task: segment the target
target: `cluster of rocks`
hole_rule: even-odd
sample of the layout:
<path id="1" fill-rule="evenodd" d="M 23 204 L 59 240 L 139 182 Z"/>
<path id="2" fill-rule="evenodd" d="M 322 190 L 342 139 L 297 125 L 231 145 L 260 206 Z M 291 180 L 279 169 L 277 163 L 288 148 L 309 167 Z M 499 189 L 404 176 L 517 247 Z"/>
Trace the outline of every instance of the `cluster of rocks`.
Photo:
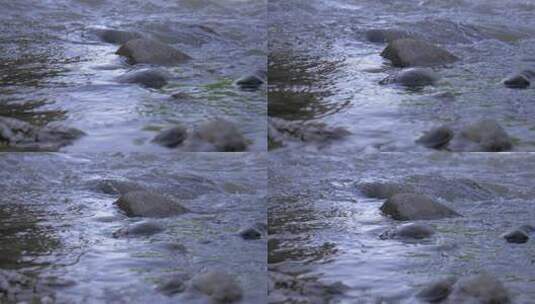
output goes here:
<path id="1" fill-rule="evenodd" d="M 127 217 L 140 217 L 145 219 L 126 226 L 115 231 L 112 236 L 118 238 L 140 237 L 153 235 L 167 230 L 157 219 L 178 216 L 190 212 L 178 199 L 166 196 L 146 189 L 136 182 L 108 179 L 99 181 L 96 185 L 97 189 L 103 193 L 120 196 L 114 203 Z M 200 293 L 211 298 L 214 303 L 233 303 L 241 300 L 243 291 L 237 280 L 226 272 L 218 270 L 212 270 L 199 273 L 191 278 L 189 274 L 178 272 L 174 272 L 161 279 L 155 288 L 160 292 L 168 296 L 172 296 L 179 293 L 188 292 Z M 267 225 L 263 223 L 256 223 L 239 231 L 236 235 L 246 240 L 257 240 L 263 238 L 267 233 Z"/>
<path id="2" fill-rule="evenodd" d="M 395 183 L 380 183 L 363 183 L 358 186 L 361 193 L 368 197 L 386 200 L 379 209 L 387 216 L 397 221 L 408 221 L 431 220 L 462 216 L 450 208 L 426 195 L 418 194 L 416 188 L 410 185 Z M 511 303 L 511 297 L 501 282 L 489 274 L 483 273 L 460 278 L 454 277 L 449 277 L 432 283 L 416 293 L 415 297 L 424 302 L 435 303 Z M 427 223 L 409 222 L 398 226 L 392 229 L 383 232 L 378 236 L 383 239 L 420 240 L 432 237 L 435 233 L 433 227 Z M 520 244 L 529 241 L 529 235 L 535 231 L 535 227 L 528 225 L 523 225 L 501 235 L 507 242 Z"/>
<path id="3" fill-rule="evenodd" d="M 513 148 L 513 141 L 507 133 L 496 120 L 488 119 L 483 119 L 467 125 L 457 132 L 447 126 L 443 126 L 437 127 L 427 132 L 416 141 L 418 143 L 428 148 L 437 149 L 441 149 L 458 152 L 497 152 L 508 151 Z"/>
<path id="4" fill-rule="evenodd" d="M 76 128 L 66 127 L 56 123 L 51 123 L 44 126 L 37 126 L 21 120 L 13 118 L 0 116 L 0 147 L 4 146 L 9 149 L 25 151 L 57 151 L 61 148 L 70 144 L 81 137 L 86 134 Z"/>

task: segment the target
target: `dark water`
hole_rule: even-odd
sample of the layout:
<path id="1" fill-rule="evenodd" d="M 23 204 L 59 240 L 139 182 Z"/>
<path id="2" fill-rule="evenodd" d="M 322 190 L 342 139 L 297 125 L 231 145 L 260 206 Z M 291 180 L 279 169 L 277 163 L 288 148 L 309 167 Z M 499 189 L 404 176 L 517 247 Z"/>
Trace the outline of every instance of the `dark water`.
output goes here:
<path id="1" fill-rule="evenodd" d="M 514 303 L 533 303 L 535 270 L 533 241 L 519 246 L 508 243 L 499 235 L 522 224 L 533 224 L 534 214 L 532 203 L 534 193 L 532 185 L 535 160 L 534 155 L 521 153 L 504 155 L 474 153 L 453 155 L 446 153 L 386 153 L 349 156 L 340 154 L 322 155 L 315 153 L 288 154 L 270 153 L 269 176 L 269 241 L 270 303 L 419 303 L 414 294 L 433 280 L 451 275 L 463 276 L 484 271 L 496 276 L 509 289 Z M 401 224 L 384 216 L 379 209 L 384 200 L 366 198 L 358 189 L 358 183 L 383 181 L 407 184 L 459 212 L 464 217 L 427 221 L 437 232 L 432 238 L 422 241 L 382 240 L 380 234 Z"/>
<path id="2" fill-rule="evenodd" d="M 353 135 L 330 146 L 328 150 L 363 151 L 422 151 L 426 149 L 413 143 L 425 131 L 442 124 L 461 125 L 483 118 L 496 119 L 513 138 L 516 151 L 535 151 L 534 88 L 515 90 L 505 88 L 500 80 L 520 69 L 533 66 L 535 42 L 534 5 L 531 1 L 419 1 L 387 1 L 346 0 L 334 1 L 269 1 L 269 116 L 297 122 L 323 122 L 331 126 L 339 126 L 348 129 Z M 434 69 L 441 79 L 436 85 L 417 90 L 410 90 L 394 85 L 379 85 L 381 80 L 399 70 L 393 67 L 379 55 L 386 45 L 368 42 L 364 34 L 368 29 L 402 29 L 445 48 L 462 60 L 447 67 Z M 431 95 L 449 93 L 454 99 L 437 99 Z M 291 138 L 286 144 L 292 146 Z"/>
<path id="3" fill-rule="evenodd" d="M 0 190 L 2 194 L 0 201 L 0 303 L 36 303 L 47 297 L 58 303 L 210 303 L 207 297 L 189 291 L 168 297 L 155 289 L 169 274 L 180 272 L 193 276 L 201 271 L 222 270 L 236 278 L 244 293 L 241 303 L 261 303 L 266 301 L 266 243 L 264 239 L 245 241 L 237 234 L 239 230 L 257 222 L 266 223 L 265 201 L 267 180 L 265 158 L 249 154 L 193 154 L 177 156 L 153 156 L 146 154 L 84 154 L 0 153 Z M 135 182 L 150 190 L 179 199 L 191 212 L 180 216 L 153 220 L 166 229 L 155 235 L 125 237 L 114 237 L 114 232 L 142 219 L 125 217 L 113 203 L 119 195 L 105 194 L 96 186 L 103 179 L 124 180 Z"/>
<path id="4" fill-rule="evenodd" d="M 82 130 L 89 135 L 63 150 L 68 152 L 139 151 L 158 153 L 165 149 L 150 142 L 160 128 L 179 122 L 191 129 L 206 120 L 220 117 L 236 122 L 240 130 L 252 144 L 249 149 L 253 151 L 266 150 L 266 96 L 264 88 L 253 92 L 239 90 L 233 83 L 237 79 L 258 69 L 266 70 L 266 1 L 213 1 L 209 0 L 151 1 L 71 0 L 51 1 L 0 1 L 0 114 L 18 118 L 40 125 L 56 121 Z M 175 75 L 171 82 L 160 89 L 147 89 L 134 84 L 119 84 L 114 78 L 138 67 L 126 64 L 115 52 L 119 46 L 101 42 L 90 34 L 94 28 L 109 28 L 139 32 L 169 44 L 194 58 L 190 62 L 166 69 Z"/>

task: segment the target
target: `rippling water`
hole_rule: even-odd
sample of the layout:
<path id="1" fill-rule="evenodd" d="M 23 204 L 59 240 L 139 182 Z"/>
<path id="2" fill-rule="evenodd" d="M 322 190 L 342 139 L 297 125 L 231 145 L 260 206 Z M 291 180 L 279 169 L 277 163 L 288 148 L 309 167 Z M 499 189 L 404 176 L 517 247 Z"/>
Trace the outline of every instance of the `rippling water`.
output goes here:
<path id="1" fill-rule="evenodd" d="M 238 123 L 239 128 L 252 144 L 251 151 L 266 150 L 266 103 L 265 90 L 247 92 L 239 90 L 233 85 L 233 81 L 258 69 L 266 70 L 266 1 L 228 0 L 222 1 L 200 0 L 162 1 L 158 0 L 142 1 L 75 0 L 45 1 L 23 0 L 19 1 L 1 1 L 0 44 L 0 115 L 8 115 L 39 124 L 58 121 L 80 129 L 89 135 L 63 150 L 75 152 L 106 151 L 140 151 L 158 153 L 165 149 L 150 143 L 159 128 L 178 122 L 192 128 L 207 119 L 222 117 Z M 114 78 L 134 68 L 123 62 L 115 53 L 118 46 L 101 42 L 89 33 L 93 28 L 110 28 L 139 32 L 156 38 L 177 48 L 195 58 L 188 63 L 168 69 L 177 76 L 162 89 L 146 89 L 134 84 L 118 84 Z M 170 97 L 178 93 L 180 98 Z"/>
<path id="2" fill-rule="evenodd" d="M 531 303 L 534 295 L 533 282 L 535 275 L 533 241 L 519 246 L 505 242 L 499 235 L 516 226 L 532 223 L 535 215 L 532 206 L 535 156 L 523 153 L 504 155 L 481 154 L 413 153 L 389 153 L 348 156 L 340 154 L 320 155 L 313 153 L 289 154 L 279 152 L 270 154 L 269 175 L 269 238 L 270 303 L 418 303 L 413 295 L 429 282 L 448 275 L 464 275 L 486 271 L 495 275 L 508 287 L 516 303 Z M 384 200 L 366 198 L 358 189 L 357 183 L 380 182 L 400 182 L 411 186 L 458 211 L 463 217 L 429 221 L 422 221 L 431 225 L 437 231 L 433 238 L 423 241 L 382 240 L 380 234 L 401 224 L 382 215 L 379 209 Z"/>
<path id="3" fill-rule="evenodd" d="M 236 277 L 245 293 L 241 303 L 265 303 L 266 274 L 265 270 L 266 240 L 243 240 L 236 232 L 256 222 L 265 223 L 266 165 L 264 157 L 252 155 L 195 154 L 157 157 L 145 154 L 120 155 L 98 154 L 36 154 L 0 153 L 0 192 L 0 302 L 4 301 L 3 294 L 6 287 L 13 297 L 7 303 L 23 301 L 50 296 L 58 303 L 174 303 L 186 301 L 190 303 L 208 303 L 206 297 L 185 293 L 172 297 L 165 296 L 154 288 L 170 273 L 184 272 L 192 276 L 201 271 L 221 269 Z M 166 228 L 163 232 L 150 236 L 115 238 L 114 232 L 141 219 L 124 217 L 113 203 L 118 196 L 102 193 L 96 185 L 103 179 L 126 180 L 135 182 L 148 189 L 179 199 L 192 212 L 176 217 L 155 220 Z M 13 278 L 11 285 L 5 286 L 5 278 Z"/>
<path id="4" fill-rule="evenodd" d="M 500 81 L 510 74 L 532 65 L 535 42 L 534 6 L 532 1 L 419 1 L 361 1 L 344 0 L 282 1 L 269 1 L 269 115 L 299 122 L 320 121 L 333 126 L 342 126 L 354 135 L 330 146 L 330 150 L 363 151 L 424 151 L 413 142 L 425 131 L 442 124 L 462 125 L 480 118 L 495 118 L 514 139 L 516 151 L 535 151 L 534 132 L 534 88 L 523 90 L 506 89 Z M 406 30 L 424 39 L 440 45 L 459 57 L 461 61 L 446 68 L 434 69 L 442 78 L 437 85 L 418 90 L 410 90 L 394 85 L 379 85 L 380 81 L 397 70 L 379 55 L 386 45 L 367 42 L 365 35 L 366 30 L 389 28 Z M 441 93 L 450 93 L 455 100 L 442 100 L 430 96 Z"/>

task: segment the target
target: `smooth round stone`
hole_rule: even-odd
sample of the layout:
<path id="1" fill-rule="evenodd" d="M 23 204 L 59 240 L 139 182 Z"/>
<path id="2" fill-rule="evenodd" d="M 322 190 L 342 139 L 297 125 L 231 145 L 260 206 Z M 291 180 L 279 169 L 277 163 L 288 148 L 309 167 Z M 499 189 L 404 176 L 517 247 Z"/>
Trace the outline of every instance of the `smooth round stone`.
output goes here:
<path id="1" fill-rule="evenodd" d="M 171 76 L 168 72 L 162 69 L 142 69 L 140 70 L 132 71 L 118 77 L 115 79 L 120 83 L 132 83 L 141 85 L 145 87 L 157 89 L 162 87 L 166 85 L 168 80 Z"/>
<path id="2" fill-rule="evenodd" d="M 163 130 L 151 141 L 165 147 L 172 148 L 176 147 L 181 144 L 186 140 L 187 136 L 187 128 L 181 125 L 179 125 Z"/>
<path id="3" fill-rule="evenodd" d="M 416 294 L 416 297 L 426 302 L 433 303 L 438 303 L 446 299 L 451 293 L 453 289 L 453 285 L 457 282 L 457 278 L 453 277 L 450 277 L 433 282 L 428 286 L 424 288 Z"/>
<path id="4" fill-rule="evenodd" d="M 259 239 L 262 237 L 262 233 L 257 230 L 256 229 L 251 227 L 252 228 L 246 228 L 240 231 L 239 234 L 243 239 L 248 240 L 254 240 Z"/>
<path id="5" fill-rule="evenodd" d="M 147 236 L 156 234 L 161 232 L 165 230 L 165 227 L 155 222 L 149 221 L 145 221 L 143 222 L 135 223 L 127 226 L 127 227 L 122 228 L 112 234 L 115 237 L 122 237 L 143 236 Z"/>
<path id="6" fill-rule="evenodd" d="M 418 223 L 411 223 L 402 225 L 395 230 L 395 235 L 398 237 L 403 238 L 422 239 L 431 237 L 434 233 L 433 229 L 430 225 Z"/>
<path id="7" fill-rule="evenodd" d="M 418 143 L 428 148 L 435 149 L 439 149 L 443 148 L 448 145 L 448 143 L 452 140 L 454 136 L 454 132 L 449 127 L 445 126 L 441 126 L 433 129 L 427 132 L 416 141 Z"/>
<path id="8" fill-rule="evenodd" d="M 430 66 L 442 65 L 455 62 L 459 59 L 446 50 L 427 42 L 421 40 L 409 38 L 402 39 L 398 39 L 390 42 L 380 55 L 383 57 L 392 61 L 392 65 L 399 67 Z"/>
<path id="9" fill-rule="evenodd" d="M 217 271 L 210 271 L 199 274 L 192 279 L 191 283 L 192 287 L 204 294 L 209 296 L 217 303 L 233 303 L 241 300 L 243 291 L 237 281 L 231 276 L 225 272 L 215 270 Z"/>
<path id="10" fill-rule="evenodd" d="M 141 38 L 139 39 L 130 40 L 124 44 L 117 50 L 116 54 L 127 57 L 132 64 L 143 63 L 149 64 L 172 65 L 182 63 L 192 58 L 184 53 L 168 45 L 152 39 Z"/>
<path id="11" fill-rule="evenodd" d="M 500 281 L 488 274 L 484 273 L 483 274 L 475 275 L 460 279 L 456 282 L 450 295 L 448 298 L 449 303 L 491 303 L 502 304 L 511 303 L 511 299 L 508 292 Z"/>
<path id="12" fill-rule="evenodd" d="M 382 212 L 396 220 L 419 220 L 438 219 L 459 216 L 459 214 L 442 204 L 437 202 L 426 196 L 418 194 L 408 193 L 401 193 L 393 196 L 386 201 L 380 208 Z"/>
<path id="13" fill-rule="evenodd" d="M 132 217 L 138 216 L 145 217 L 152 217 L 159 218 L 180 215 L 189 211 L 173 199 L 171 199 L 159 194 L 146 191 L 132 191 L 134 192 L 129 192 L 123 195 L 116 201 L 116 205 L 122 210 L 124 211 L 127 216 Z"/>

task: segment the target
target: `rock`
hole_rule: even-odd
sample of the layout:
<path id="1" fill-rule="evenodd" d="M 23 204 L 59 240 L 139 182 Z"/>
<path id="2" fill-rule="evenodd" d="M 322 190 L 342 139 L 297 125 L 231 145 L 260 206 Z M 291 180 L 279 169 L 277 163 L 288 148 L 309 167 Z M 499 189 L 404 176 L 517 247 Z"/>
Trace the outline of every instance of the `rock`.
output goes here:
<path id="1" fill-rule="evenodd" d="M 395 75 L 386 78 L 379 83 L 382 84 L 388 84 L 393 83 L 398 84 L 409 87 L 421 87 L 429 85 L 433 85 L 440 77 L 430 69 L 426 68 L 409 68 L 402 71 Z"/>
<path id="2" fill-rule="evenodd" d="M 117 238 L 121 237 L 144 236 L 153 235 L 161 232 L 165 230 L 165 227 L 155 222 L 149 221 L 142 221 L 144 222 L 135 223 L 128 226 L 120 229 L 113 233 L 113 236 Z"/>
<path id="3" fill-rule="evenodd" d="M 188 274 L 184 273 L 174 273 L 169 275 L 161 281 L 158 285 L 156 289 L 160 292 L 168 296 L 171 296 L 175 294 L 183 292 L 187 287 L 186 283 L 190 278 Z"/>
<path id="4" fill-rule="evenodd" d="M 293 122 L 278 118 L 270 118 L 268 127 L 270 141 L 282 143 L 282 135 L 285 134 L 304 142 L 326 143 L 335 140 L 339 140 L 351 134 L 348 130 L 342 127 L 335 127 L 329 126 L 323 123 L 305 123 Z"/>
<path id="5" fill-rule="evenodd" d="M 175 201 L 159 194 L 146 191 L 133 191 L 122 195 L 116 202 L 117 206 L 126 213 L 127 216 L 132 217 L 138 216 L 145 217 L 153 217 L 157 218 L 175 216 L 188 212 L 188 210 Z"/>
<path id="6" fill-rule="evenodd" d="M 158 134 L 152 141 L 153 142 L 158 144 L 169 148 L 173 148 L 179 145 L 184 142 L 187 136 L 187 130 L 183 125 L 178 125 L 173 127 L 165 129 Z"/>
<path id="7" fill-rule="evenodd" d="M 396 220 L 417 220 L 440 219 L 442 218 L 459 216 L 459 214 L 447 207 L 439 203 L 424 195 L 408 193 L 399 193 L 401 194 L 396 194 L 387 200 L 380 208 L 380 209 L 384 214 L 389 216 Z"/>
<path id="8" fill-rule="evenodd" d="M 246 228 L 239 231 L 239 234 L 243 239 L 248 240 L 254 240 L 259 239 L 262 237 L 262 233 L 256 229 L 252 227 L 248 228 Z"/>
<path id="9" fill-rule="evenodd" d="M 43 127 L 35 126 L 21 120 L 13 118 L 0 116 L 0 144 L 17 149 L 29 151 L 56 151 L 63 147 L 71 144 L 76 140 L 85 135 L 85 133 L 75 128 L 71 128 L 56 124 L 50 124 Z"/>
<path id="10" fill-rule="evenodd" d="M 433 129 L 427 132 L 416 141 L 418 143 L 428 148 L 437 149 L 445 148 L 454 136 L 454 132 L 449 127 L 445 126 L 441 126 Z"/>
<path id="11" fill-rule="evenodd" d="M 430 225 L 418 223 L 411 223 L 402 225 L 395 230 L 395 235 L 398 237 L 403 238 L 422 239 L 430 237 L 434 234 L 434 230 Z"/>
<path id="12" fill-rule="evenodd" d="M 166 71 L 162 69 L 156 69 L 143 69 L 129 72 L 116 78 L 119 83 L 132 83 L 139 84 L 145 87 L 159 89 L 167 84 L 167 80 L 171 78 L 171 75 Z"/>
<path id="13" fill-rule="evenodd" d="M 499 152 L 511 150 L 513 145 L 511 139 L 504 129 L 499 125 L 497 121 L 490 119 L 483 119 L 465 127 L 461 131 L 461 132 L 454 137 L 449 147 L 454 151 L 488 152 Z"/>
<path id="14" fill-rule="evenodd" d="M 500 281 L 489 275 L 489 274 L 484 273 L 482 274 L 476 275 L 460 279 L 454 284 L 453 289 L 448 299 L 449 303 L 481 303 L 504 304 L 512 302 L 507 291 Z"/>
<path id="15" fill-rule="evenodd" d="M 363 183 L 357 186 L 363 195 L 372 198 L 387 199 L 398 193 L 409 193 L 415 191 L 412 187 L 408 185 L 403 185 L 394 183 L 376 182 L 372 182 L 368 183 Z"/>
<path id="16" fill-rule="evenodd" d="M 172 65 L 182 63 L 192 58 L 184 53 L 183 53 L 168 45 L 152 39 L 141 38 L 128 41 L 117 50 L 116 54 L 127 57 L 132 64 L 141 63 L 151 64 Z"/>
<path id="17" fill-rule="evenodd" d="M 222 271 L 210 271 L 199 274 L 193 278 L 191 283 L 192 287 L 204 294 L 209 295 L 216 303 L 230 303 L 239 301 L 242 297 L 242 289 L 233 277 Z"/>
<path id="18" fill-rule="evenodd" d="M 193 138 L 194 141 L 203 142 L 207 143 L 213 146 L 216 151 L 221 152 L 236 152 L 245 151 L 247 148 L 247 141 L 235 124 L 227 120 L 219 118 L 205 123 L 201 125 L 194 131 Z"/>
<path id="19" fill-rule="evenodd" d="M 426 302 L 433 303 L 437 303 L 442 301 L 446 299 L 450 294 L 452 292 L 453 286 L 457 281 L 457 278 L 453 277 L 450 277 L 433 282 L 428 286 L 423 289 L 416 294 L 416 297 Z"/>
<path id="20" fill-rule="evenodd" d="M 143 186 L 139 184 L 132 182 L 128 181 L 116 180 L 105 179 L 98 182 L 97 188 L 104 193 L 109 194 L 125 194 L 129 192 L 143 190 Z"/>
<path id="21" fill-rule="evenodd" d="M 243 90 L 257 90 L 265 81 L 257 75 L 248 75 L 239 79 L 234 83 Z"/>
<path id="22" fill-rule="evenodd" d="M 123 44 L 131 40 L 142 38 L 142 35 L 136 32 L 124 31 L 120 30 L 108 29 L 94 29 L 93 31 L 98 38 L 105 42 L 115 44 Z"/>
<path id="23" fill-rule="evenodd" d="M 390 60 L 394 66 L 402 67 L 425 66 L 429 66 L 442 65 L 455 62 L 459 59 L 447 51 L 432 44 L 420 40 L 409 38 L 404 38 L 393 41 L 387 45 L 387 46 L 380 55 L 383 57 Z"/>
<path id="24" fill-rule="evenodd" d="M 376 43 L 388 43 L 400 39 L 405 38 L 409 38 L 410 34 L 406 31 L 391 29 L 371 29 L 366 32 L 366 39 L 371 42 Z"/>
<path id="25" fill-rule="evenodd" d="M 529 234 L 534 231 L 535 227 L 528 225 L 523 225 L 506 233 L 501 236 L 508 242 L 511 243 L 518 243 L 516 244 L 526 243 L 529 239 Z"/>
<path id="26" fill-rule="evenodd" d="M 525 70 L 515 75 L 510 76 L 504 80 L 503 81 L 504 85 L 509 88 L 514 88 L 521 89 L 529 87 L 531 83 L 531 81 L 535 79 L 535 69 L 533 70 Z"/>

